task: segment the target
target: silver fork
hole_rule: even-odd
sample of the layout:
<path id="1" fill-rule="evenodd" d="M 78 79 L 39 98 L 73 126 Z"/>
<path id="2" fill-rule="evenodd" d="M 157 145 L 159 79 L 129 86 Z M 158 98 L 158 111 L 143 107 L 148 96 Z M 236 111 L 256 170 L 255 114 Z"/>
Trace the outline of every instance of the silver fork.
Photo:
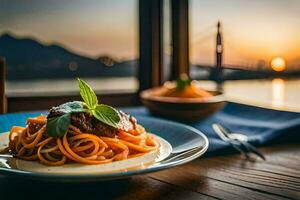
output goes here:
<path id="1" fill-rule="evenodd" d="M 246 157 L 246 159 L 250 159 L 251 158 L 250 154 L 253 154 L 262 159 L 265 160 L 265 156 L 255 147 L 249 143 L 248 142 L 248 138 L 246 135 L 238 133 L 231 133 L 222 126 L 220 124 L 214 123 L 212 126 L 214 130 L 223 141 L 230 143 L 233 148 L 234 148 Z"/>

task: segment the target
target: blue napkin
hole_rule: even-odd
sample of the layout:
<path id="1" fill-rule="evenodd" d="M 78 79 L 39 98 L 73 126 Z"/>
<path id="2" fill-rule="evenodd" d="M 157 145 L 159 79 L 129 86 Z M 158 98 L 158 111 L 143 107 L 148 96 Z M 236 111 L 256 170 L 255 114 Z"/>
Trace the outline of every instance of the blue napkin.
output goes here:
<path id="1" fill-rule="evenodd" d="M 262 108 L 229 102 L 223 109 L 206 119 L 201 121 L 187 124 L 205 133 L 204 134 L 208 137 L 210 144 L 208 151 L 210 154 L 219 153 L 221 149 L 227 149 L 231 146 L 219 138 L 212 128 L 212 123 L 219 123 L 230 130 L 232 132 L 246 134 L 250 143 L 258 146 L 267 144 L 274 141 L 287 142 L 291 141 L 296 142 L 300 142 L 300 113 L 296 113 Z M 143 107 L 136 108 L 124 109 L 124 111 L 134 115 L 150 116 L 148 110 Z"/>
<path id="2" fill-rule="evenodd" d="M 250 142 L 255 145 L 263 145 L 275 140 L 279 140 L 283 142 L 292 141 L 300 141 L 300 113 L 287 112 L 261 108 L 239 104 L 233 103 L 228 103 L 223 109 L 205 120 L 188 124 L 189 125 L 203 132 L 208 137 L 210 144 L 208 152 L 213 153 L 222 149 L 226 149 L 230 145 L 218 138 L 212 129 L 211 125 L 214 123 L 219 123 L 228 128 L 233 132 L 243 133 L 243 134 L 247 135 Z M 0 133 L 2 132 L 9 131 L 11 126 L 16 125 L 25 126 L 26 118 L 48 113 L 44 111 L 39 111 L 37 112 L 33 112 L 19 113 L 0 115 Z M 122 110 L 133 115 L 148 116 L 152 116 L 145 107 L 135 107 L 133 108 L 123 108 Z"/>

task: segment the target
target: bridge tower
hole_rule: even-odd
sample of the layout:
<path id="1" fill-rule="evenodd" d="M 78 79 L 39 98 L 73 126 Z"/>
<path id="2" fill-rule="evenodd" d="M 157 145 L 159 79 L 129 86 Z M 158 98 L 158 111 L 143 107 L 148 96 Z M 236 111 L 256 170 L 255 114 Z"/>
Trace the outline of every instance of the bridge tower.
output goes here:
<path id="1" fill-rule="evenodd" d="M 217 28 L 216 45 L 216 66 L 218 70 L 219 68 L 219 71 L 222 67 L 222 62 L 223 46 L 222 41 L 221 24 L 219 20 L 217 24 Z"/>
<path id="2" fill-rule="evenodd" d="M 215 81 L 217 84 L 217 88 L 218 90 L 222 90 L 222 81 L 223 83 L 222 76 L 222 70 L 223 66 L 222 65 L 223 49 L 222 36 L 221 27 L 221 23 L 222 22 L 218 21 L 217 26 L 216 43 L 215 58 L 216 60 L 215 67 L 211 68 L 210 79 Z"/>

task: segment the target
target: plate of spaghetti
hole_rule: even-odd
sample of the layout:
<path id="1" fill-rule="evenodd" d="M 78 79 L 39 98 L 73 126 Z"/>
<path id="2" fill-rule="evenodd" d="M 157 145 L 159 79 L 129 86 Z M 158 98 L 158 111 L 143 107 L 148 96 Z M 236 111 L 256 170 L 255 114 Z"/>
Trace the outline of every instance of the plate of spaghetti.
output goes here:
<path id="1" fill-rule="evenodd" d="M 12 126 L 10 131 L 0 134 L 0 174 L 9 175 L 18 175 L 31 178 L 67 181 L 95 181 L 122 178 L 130 176 L 164 169 L 188 162 L 202 155 L 208 149 L 208 141 L 204 134 L 190 127 L 174 122 L 148 117 L 131 116 L 110 106 L 100 103 L 91 87 L 82 80 L 78 79 L 80 94 L 84 101 L 77 101 L 69 102 L 53 107 L 45 114 L 26 119 L 26 126 Z"/>

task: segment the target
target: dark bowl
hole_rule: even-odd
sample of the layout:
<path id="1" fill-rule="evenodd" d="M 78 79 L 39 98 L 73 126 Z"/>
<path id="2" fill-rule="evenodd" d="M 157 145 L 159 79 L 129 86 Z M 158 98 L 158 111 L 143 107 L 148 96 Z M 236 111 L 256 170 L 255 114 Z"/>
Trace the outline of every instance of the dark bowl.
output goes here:
<path id="1" fill-rule="evenodd" d="M 170 97 L 158 96 L 162 87 L 155 87 L 157 88 L 152 88 L 141 92 L 140 96 L 142 102 L 149 110 L 153 115 L 164 117 L 170 119 L 186 122 L 190 122 L 204 119 L 211 115 L 220 109 L 224 106 L 226 102 L 224 97 L 221 92 L 209 91 L 214 96 L 203 98 L 192 98 Z"/>

